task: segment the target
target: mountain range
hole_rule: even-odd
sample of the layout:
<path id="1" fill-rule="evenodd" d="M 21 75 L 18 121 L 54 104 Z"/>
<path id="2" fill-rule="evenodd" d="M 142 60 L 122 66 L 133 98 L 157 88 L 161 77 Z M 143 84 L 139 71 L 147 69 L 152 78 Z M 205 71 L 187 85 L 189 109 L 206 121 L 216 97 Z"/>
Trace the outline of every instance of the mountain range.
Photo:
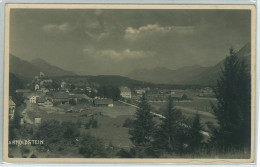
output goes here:
<path id="1" fill-rule="evenodd" d="M 127 80 L 128 83 L 131 79 L 133 80 L 156 84 L 164 84 L 187 85 L 195 85 L 212 86 L 216 85 L 217 80 L 221 71 L 221 68 L 224 64 L 224 60 L 223 60 L 213 66 L 207 67 L 203 67 L 199 65 L 187 66 L 174 70 L 169 69 L 164 67 L 159 67 L 152 69 L 136 69 L 127 75 L 123 77 L 119 76 L 117 77 L 121 77 L 121 80 Z M 35 76 L 42 72 L 49 76 L 78 76 L 77 74 L 71 71 L 67 71 L 56 66 L 52 65 L 45 61 L 41 59 L 35 59 L 29 62 L 21 59 L 13 55 L 10 55 L 10 72 L 15 74 L 20 77 L 30 79 Z M 252 44 L 248 43 L 238 51 L 237 54 L 240 59 L 244 59 L 250 68 L 251 56 L 251 45 Z M 102 76 L 100 78 L 106 78 L 108 77 Z M 114 76 L 110 78 L 113 79 Z"/>
<path id="2" fill-rule="evenodd" d="M 30 62 L 28 61 L 23 60 L 11 54 L 10 57 L 9 61 L 10 63 L 10 72 L 22 77 L 27 78 L 32 78 L 37 75 L 41 72 L 49 76 L 62 76 L 66 75 L 69 76 L 73 75 L 72 76 L 76 75 L 76 73 L 69 71 L 64 70 L 58 67 L 51 65 L 45 61 L 41 59 L 35 59 Z"/>
<path id="3" fill-rule="evenodd" d="M 191 85 L 206 85 L 211 86 L 216 85 L 217 80 L 221 71 L 221 66 L 222 68 L 224 64 L 224 60 L 221 61 L 213 66 L 207 67 L 203 67 L 198 65 L 188 66 L 183 67 L 176 70 L 172 70 L 162 67 L 164 68 L 146 69 L 137 69 L 128 74 L 127 76 L 132 79 L 149 82 L 160 84 L 170 84 Z M 252 44 L 248 43 L 238 51 L 237 54 L 240 59 L 245 59 L 245 61 L 248 65 L 250 68 L 251 56 L 251 45 Z"/>

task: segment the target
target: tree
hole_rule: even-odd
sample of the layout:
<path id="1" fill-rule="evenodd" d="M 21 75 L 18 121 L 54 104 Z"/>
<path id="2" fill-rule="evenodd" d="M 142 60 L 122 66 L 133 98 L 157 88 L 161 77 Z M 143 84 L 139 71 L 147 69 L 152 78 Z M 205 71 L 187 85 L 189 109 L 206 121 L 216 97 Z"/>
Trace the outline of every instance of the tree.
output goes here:
<path id="1" fill-rule="evenodd" d="M 239 59 L 236 53 L 233 49 L 230 49 L 230 54 L 225 60 L 224 65 L 224 69 L 221 69 L 220 77 L 214 90 L 215 95 L 218 101 L 217 105 L 212 105 L 213 110 L 219 125 L 217 128 L 212 128 L 213 135 L 211 141 L 216 145 L 224 149 L 233 148 L 250 147 L 251 131 L 251 80 L 249 72 L 250 71 L 246 65 L 245 60 Z"/>
<path id="2" fill-rule="evenodd" d="M 70 99 L 69 102 L 70 105 L 76 105 L 77 104 L 75 99 Z"/>
<path id="3" fill-rule="evenodd" d="M 80 135 L 79 129 L 77 127 L 75 123 L 69 122 L 62 122 L 61 127 L 62 125 L 63 133 L 63 137 L 66 139 L 73 140 Z"/>
<path id="4" fill-rule="evenodd" d="M 187 95 L 185 94 L 183 94 L 181 98 L 181 100 L 188 100 L 189 99 Z"/>
<path id="5" fill-rule="evenodd" d="M 106 98 L 110 98 L 114 100 L 115 101 L 119 100 L 121 96 L 120 95 L 120 89 L 118 87 L 110 85 L 105 85 L 101 87 L 98 90 L 98 96 L 104 97 Z"/>
<path id="6" fill-rule="evenodd" d="M 153 117 L 151 113 L 151 107 L 148 102 L 145 96 L 145 94 L 144 93 L 140 99 L 140 102 L 138 106 L 139 107 L 136 112 L 135 117 L 133 128 L 132 127 L 129 131 L 130 136 L 131 134 L 131 140 L 135 146 L 146 145 L 151 143 L 153 134 L 155 129 L 155 122 L 153 121 Z"/>
<path id="7" fill-rule="evenodd" d="M 95 157 L 99 158 L 106 157 L 106 152 L 104 143 L 102 139 L 89 135 L 91 134 L 85 134 L 81 140 L 80 138 L 80 142 L 79 153 L 81 154 L 86 158 L 91 158 Z"/>
<path id="8" fill-rule="evenodd" d="M 203 127 L 200 122 L 200 118 L 199 114 L 196 114 L 194 118 L 193 119 L 191 126 L 188 133 L 188 150 L 189 152 L 193 152 L 199 149 L 200 147 L 201 149 L 202 144 L 203 136 L 201 132 L 203 129 Z"/>
<path id="9" fill-rule="evenodd" d="M 166 119 L 162 119 L 162 123 L 160 124 L 156 134 L 155 139 L 154 146 L 160 150 L 165 150 L 169 152 L 182 152 L 184 148 L 184 143 L 186 140 L 186 133 L 187 129 L 185 125 L 186 123 L 182 114 L 180 111 L 175 109 L 174 107 L 173 100 L 171 96 L 169 96 L 168 101 L 167 109 L 164 115 Z"/>
<path id="10" fill-rule="evenodd" d="M 55 146 L 57 142 L 59 142 L 61 140 L 61 136 L 63 136 L 63 132 L 62 128 L 60 124 L 57 120 L 48 120 L 39 125 L 38 129 L 35 135 L 35 139 L 36 138 L 40 140 L 44 140 L 44 146 L 47 148 L 54 148 L 51 146 Z"/>

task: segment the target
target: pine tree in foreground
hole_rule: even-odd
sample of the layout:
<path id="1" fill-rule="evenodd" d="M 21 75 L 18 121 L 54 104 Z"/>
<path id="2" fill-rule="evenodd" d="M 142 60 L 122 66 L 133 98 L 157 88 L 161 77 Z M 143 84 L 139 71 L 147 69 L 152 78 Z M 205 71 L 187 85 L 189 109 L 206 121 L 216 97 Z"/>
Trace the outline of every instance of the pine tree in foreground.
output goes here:
<path id="1" fill-rule="evenodd" d="M 236 53 L 230 48 L 230 56 L 226 57 L 224 64 L 224 68 L 221 73 L 220 78 L 217 83 L 217 86 L 214 91 L 218 102 L 216 106 L 212 105 L 213 110 L 219 125 L 219 127 L 213 129 L 213 135 L 211 139 L 212 143 L 219 148 L 220 147 L 224 149 L 250 147 L 251 131 L 251 83 L 249 71 L 246 65 L 244 60 L 239 59 Z"/>
<path id="2" fill-rule="evenodd" d="M 133 126 L 134 127 L 129 130 L 129 134 L 131 135 L 130 141 L 131 140 L 135 147 L 135 151 L 138 157 L 144 156 L 145 157 L 148 153 L 151 147 L 151 144 L 154 131 L 155 127 L 155 123 L 153 120 L 153 116 L 151 113 L 151 107 L 148 102 L 145 96 L 145 94 L 143 94 L 140 100 L 140 102 L 138 106 L 139 107 L 136 112 L 134 121 Z"/>
<path id="3" fill-rule="evenodd" d="M 202 144 L 203 136 L 201 132 L 203 129 L 203 127 L 200 121 L 200 117 L 199 114 L 196 114 L 192 121 L 191 125 L 189 129 L 188 136 L 188 149 L 187 147 L 188 152 L 195 153 L 193 152 L 198 152 L 202 146 Z"/>
<path id="4" fill-rule="evenodd" d="M 181 112 L 180 111 L 175 109 L 174 107 L 173 100 L 171 96 L 169 96 L 168 101 L 167 109 L 164 115 L 166 119 L 162 119 L 162 123 L 160 124 L 156 134 L 155 135 L 155 139 L 154 146 L 160 150 L 162 151 L 164 150 L 168 152 L 182 152 L 183 150 L 184 143 L 186 140 L 186 134 L 185 134 L 187 129 L 184 122 L 185 122 Z"/>

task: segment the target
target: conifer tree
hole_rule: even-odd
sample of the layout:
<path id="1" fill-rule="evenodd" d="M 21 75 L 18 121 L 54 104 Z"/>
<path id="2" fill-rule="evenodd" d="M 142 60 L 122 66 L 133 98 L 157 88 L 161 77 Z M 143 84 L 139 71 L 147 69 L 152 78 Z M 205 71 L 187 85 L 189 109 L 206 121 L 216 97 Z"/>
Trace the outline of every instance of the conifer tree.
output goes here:
<path id="1" fill-rule="evenodd" d="M 134 128 L 130 129 L 129 133 L 131 136 L 131 140 L 135 146 L 147 145 L 147 144 L 151 143 L 155 127 L 155 122 L 153 121 L 153 117 L 151 113 L 151 107 L 148 102 L 145 96 L 145 94 L 143 94 L 140 100 L 140 102 L 138 106 L 139 107 L 136 112 L 135 117 L 136 119 L 134 120 L 133 127 Z"/>
<path id="2" fill-rule="evenodd" d="M 193 152 L 199 149 L 202 145 L 203 136 L 201 132 L 203 130 L 203 126 L 201 125 L 200 118 L 199 114 L 196 114 L 195 117 L 194 117 L 189 130 L 188 137 L 188 150 L 189 152 Z"/>
<path id="3" fill-rule="evenodd" d="M 217 105 L 212 105 L 213 110 L 218 122 L 219 127 L 213 129 L 213 135 L 211 141 L 216 145 L 224 149 L 233 148 L 250 147 L 251 131 L 251 83 L 249 71 L 250 71 L 246 65 L 244 59 L 239 59 L 236 53 L 233 49 L 230 49 L 230 54 L 225 60 L 224 65 L 224 69 L 222 69 L 221 74 L 216 87 L 214 91 L 218 101 Z"/>
<path id="4" fill-rule="evenodd" d="M 186 129 L 184 125 L 184 118 L 179 110 L 176 110 L 174 107 L 173 100 L 171 96 L 169 96 L 168 101 L 167 109 L 164 115 L 165 117 L 162 121 L 161 125 L 159 127 L 155 136 L 155 139 L 154 146 L 162 150 L 165 150 L 169 152 L 182 152 L 183 148 L 183 145 L 186 139 L 185 135 Z"/>

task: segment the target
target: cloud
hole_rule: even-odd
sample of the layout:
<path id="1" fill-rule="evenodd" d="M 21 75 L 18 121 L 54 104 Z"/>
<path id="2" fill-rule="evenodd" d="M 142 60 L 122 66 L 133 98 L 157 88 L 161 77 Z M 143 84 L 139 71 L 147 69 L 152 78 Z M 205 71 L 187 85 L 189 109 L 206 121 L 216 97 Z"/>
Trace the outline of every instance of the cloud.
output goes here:
<path id="1" fill-rule="evenodd" d="M 59 24 L 48 24 L 41 27 L 42 30 L 46 32 L 58 32 L 65 33 L 73 29 L 73 28 L 70 24 L 66 22 L 67 23 Z"/>
<path id="2" fill-rule="evenodd" d="M 127 27 L 125 30 L 125 34 L 124 38 L 130 40 L 135 40 L 135 39 L 156 34 L 166 34 L 170 33 L 181 34 L 190 34 L 194 32 L 194 27 L 190 26 L 161 26 L 158 24 L 147 24 L 149 25 L 138 27 L 140 28 L 136 29 L 132 27 Z"/>
<path id="3" fill-rule="evenodd" d="M 109 58 L 115 60 L 132 59 L 136 59 L 145 57 L 150 56 L 155 54 L 154 52 L 148 51 L 136 51 L 128 49 L 127 49 L 120 51 L 116 51 L 111 49 L 101 50 L 96 50 L 96 49 L 92 47 L 88 47 L 90 48 L 83 49 L 83 52 L 95 58 Z"/>
<path id="4" fill-rule="evenodd" d="M 88 31 L 85 31 L 84 33 L 91 38 L 97 40 L 98 41 L 110 35 L 109 34 L 108 32 L 100 32 L 96 33 Z"/>

